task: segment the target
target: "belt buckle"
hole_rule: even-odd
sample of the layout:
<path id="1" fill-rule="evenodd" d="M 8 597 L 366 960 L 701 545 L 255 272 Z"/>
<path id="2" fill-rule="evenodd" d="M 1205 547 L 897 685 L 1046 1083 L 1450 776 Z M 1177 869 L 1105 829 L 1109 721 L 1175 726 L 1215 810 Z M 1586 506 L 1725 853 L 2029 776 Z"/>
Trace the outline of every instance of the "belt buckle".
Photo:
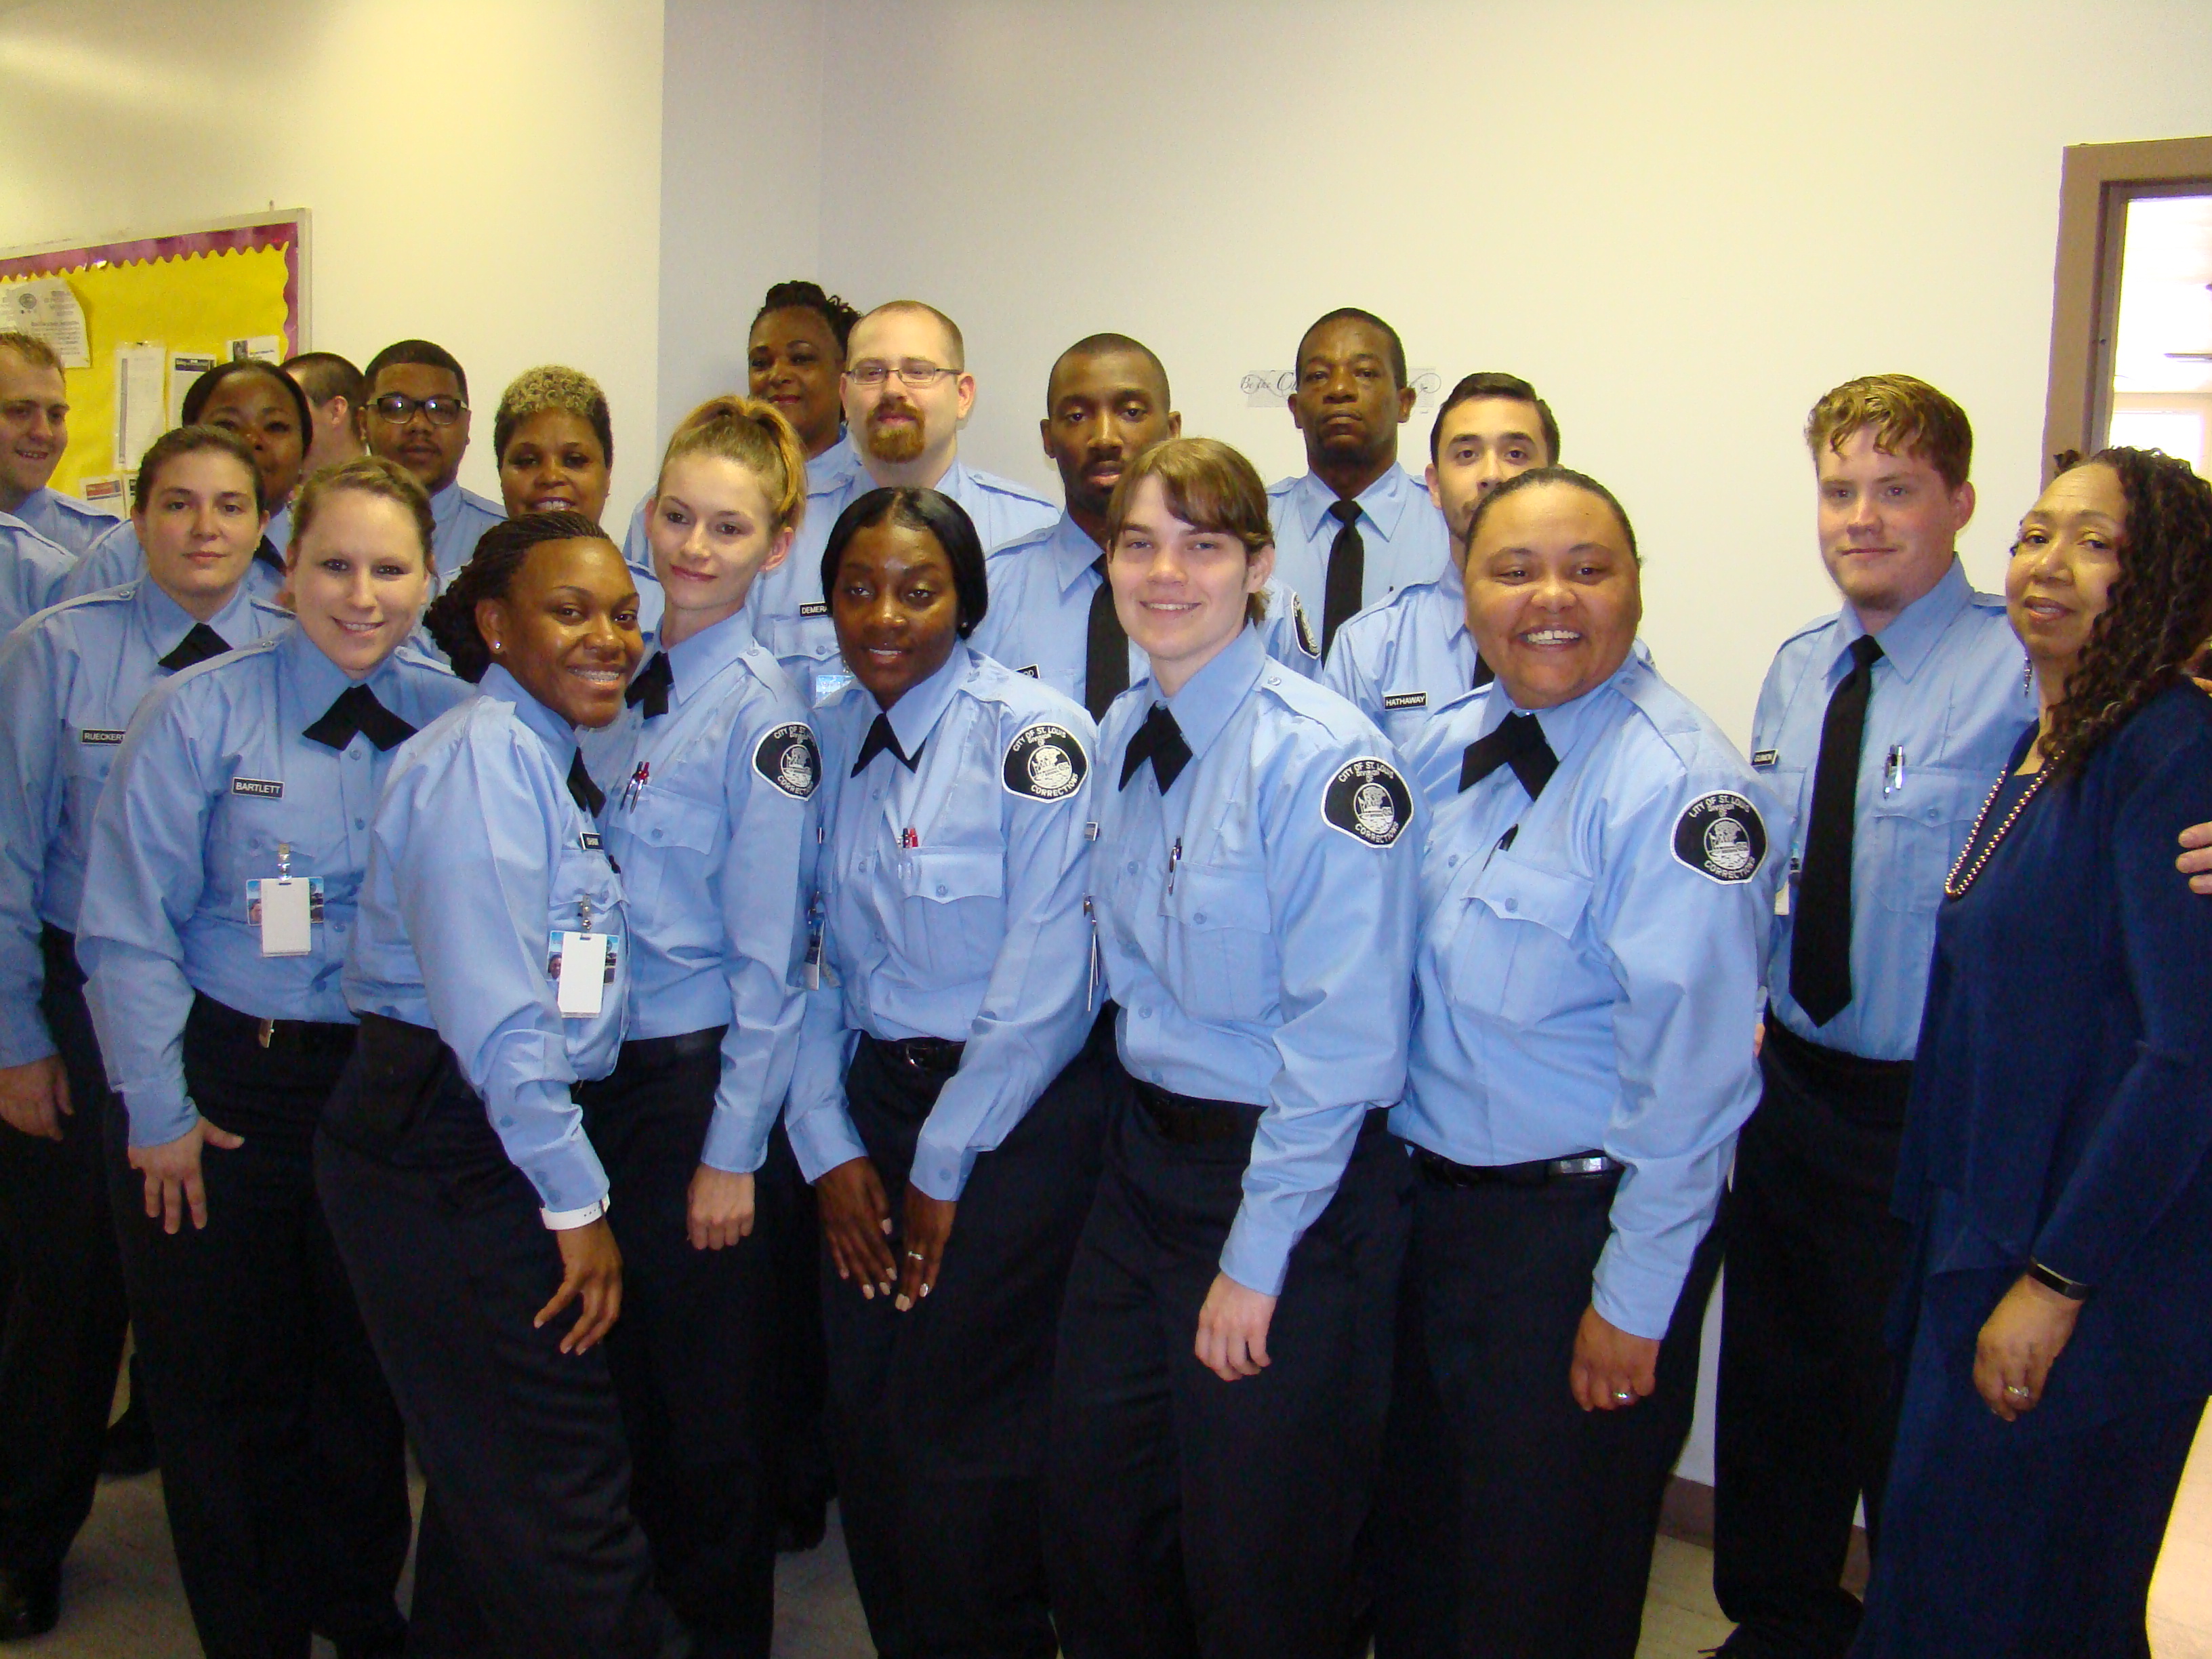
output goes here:
<path id="1" fill-rule="evenodd" d="M 275 1018 L 264 1018 L 258 1021 L 258 1045 L 265 1051 L 270 1048 L 276 1024 Z"/>
<path id="2" fill-rule="evenodd" d="M 1564 1177 L 1591 1176 L 1606 1172 L 1609 1166 L 1609 1158 L 1601 1153 L 1557 1160 L 1551 1165 L 1552 1174 Z"/>

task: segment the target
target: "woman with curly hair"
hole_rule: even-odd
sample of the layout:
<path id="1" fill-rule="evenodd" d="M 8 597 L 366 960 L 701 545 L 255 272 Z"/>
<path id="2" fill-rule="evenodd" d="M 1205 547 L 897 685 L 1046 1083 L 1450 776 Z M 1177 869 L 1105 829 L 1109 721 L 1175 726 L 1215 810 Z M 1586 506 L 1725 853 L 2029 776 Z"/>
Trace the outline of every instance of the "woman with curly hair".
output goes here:
<path id="1" fill-rule="evenodd" d="M 1880 1554 L 1856 1656 L 2147 1655 L 2145 1603 L 2166 1521 L 2212 1375 L 2212 908 L 2174 876 L 2172 829 L 2212 814 L 2212 702 L 2185 672 L 2212 631 L 2212 489 L 2178 459 L 2116 447 L 2066 466 L 2022 520 L 2007 579 L 2007 605 L 2040 696 L 2040 720 L 2022 733 L 1947 882 L 1900 1162 L 1897 1203 L 1914 1237 L 1896 1334 L 1907 1365 Z"/>

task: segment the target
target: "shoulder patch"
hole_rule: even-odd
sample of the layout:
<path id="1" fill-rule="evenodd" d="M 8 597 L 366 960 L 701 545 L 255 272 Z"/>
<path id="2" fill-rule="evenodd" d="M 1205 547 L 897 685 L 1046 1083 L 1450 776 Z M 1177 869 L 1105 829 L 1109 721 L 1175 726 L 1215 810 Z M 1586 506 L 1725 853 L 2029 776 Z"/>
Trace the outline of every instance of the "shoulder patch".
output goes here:
<path id="1" fill-rule="evenodd" d="M 1298 647 L 1308 656 L 1317 659 L 1322 654 L 1301 600 L 1293 592 L 1291 599 L 1295 631 Z"/>
<path id="2" fill-rule="evenodd" d="M 781 792 L 796 799 L 807 799 L 817 787 L 821 771 L 818 752 L 811 729 L 803 722 L 790 722 L 772 726 L 758 739 L 753 755 L 753 767 L 761 776 Z"/>
<path id="3" fill-rule="evenodd" d="M 1067 727 L 1044 722 L 1024 728 L 1008 744 L 1002 763 L 1002 781 L 1008 793 L 1046 802 L 1061 799 L 1079 788 L 1088 774 L 1089 761 L 1079 739 Z"/>
<path id="4" fill-rule="evenodd" d="M 1394 844 L 1413 816 L 1413 802 L 1409 789 L 1395 769 L 1378 757 L 1361 757 L 1346 763 L 1333 778 L 1325 793 L 1322 811 L 1324 820 L 1332 827 L 1368 845 L 1384 848 Z"/>
<path id="5" fill-rule="evenodd" d="M 1674 856 L 1686 866 L 1718 883 L 1730 884 L 1750 879 L 1762 866 L 1767 849 L 1767 834 L 1758 811 L 1747 799 L 1732 792 L 1717 792 L 1702 796 L 1685 808 L 1674 825 L 1671 837 Z"/>

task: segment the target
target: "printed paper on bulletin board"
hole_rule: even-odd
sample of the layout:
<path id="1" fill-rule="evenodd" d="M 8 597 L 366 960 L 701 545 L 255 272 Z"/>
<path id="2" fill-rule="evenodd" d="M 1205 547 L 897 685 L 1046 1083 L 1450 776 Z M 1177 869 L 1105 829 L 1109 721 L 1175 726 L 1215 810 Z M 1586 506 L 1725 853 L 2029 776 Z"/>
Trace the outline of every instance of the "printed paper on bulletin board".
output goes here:
<path id="1" fill-rule="evenodd" d="M 0 317 L 9 284 L 58 275 L 67 281 L 84 314 L 91 367 L 64 372 L 70 401 L 70 444 L 52 483 L 64 492 L 85 495 L 85 484 L 117 475 L 117 353 L 119 347 L 146 345 L 159 348 L 165 367 L 178 355 L 221 360 L 246 353 L 246 343 L 258 338 L 280 342 L 282 357 L 306 349 L 306 214 L 288 212 L 240 224 L 176 234 L 0 257 Z M 167 406 L 180 402 L 190 373 L 164 389 Z M 121 512 L 122 501 L 103 501 Z"/>

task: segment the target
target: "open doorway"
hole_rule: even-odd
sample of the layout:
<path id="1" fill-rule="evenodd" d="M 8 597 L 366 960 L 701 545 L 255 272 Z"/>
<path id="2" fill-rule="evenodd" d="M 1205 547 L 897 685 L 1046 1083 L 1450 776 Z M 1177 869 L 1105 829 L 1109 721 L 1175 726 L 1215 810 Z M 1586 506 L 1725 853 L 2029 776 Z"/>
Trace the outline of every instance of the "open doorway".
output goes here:
<path id="1" fill-rule="evenodd" d="M 2060 452 L 2120 443 L 2160 449 L 2189 461 L 2201 476 L 2212 476 L 2212 137 L 2073 147 L 2065 151 L 2051 362 L 2044 447 L 2045 476 Z"/>

